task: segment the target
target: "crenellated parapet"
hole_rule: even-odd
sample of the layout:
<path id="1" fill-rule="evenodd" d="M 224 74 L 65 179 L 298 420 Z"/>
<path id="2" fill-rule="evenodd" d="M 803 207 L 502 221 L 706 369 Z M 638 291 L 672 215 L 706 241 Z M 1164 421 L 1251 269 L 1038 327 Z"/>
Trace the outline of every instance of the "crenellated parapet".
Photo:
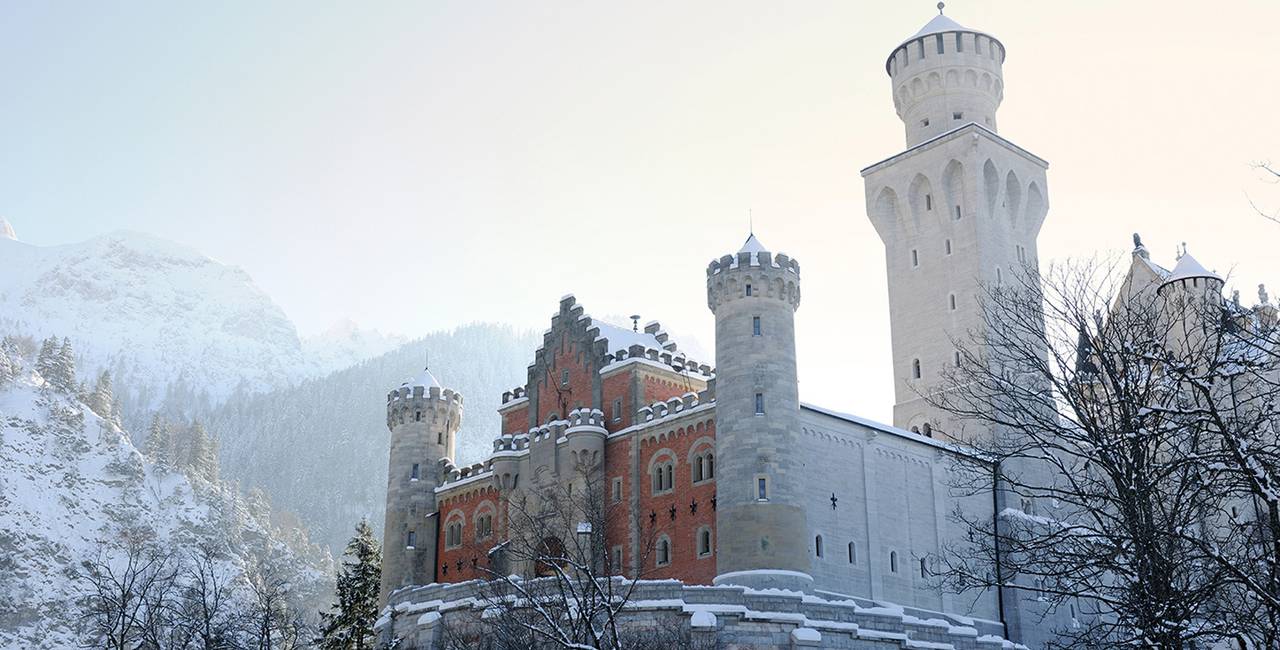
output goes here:
<path id="1" fill-rule="evenodd" d="M 768 251 L 751 251 L 743 250 L 734 255 L 726 255 L 709 263 L 707 270 L 708 306 L 713 311 L 723 304 L 734 300 L 751 297 L 770 298 L 785 301 L 794 310 L 798 308 L 800 301 L 800 264 L 786 254 L 780 253 L 775 256 Z"/>
<path id="2" fill-rule="evenodd" d="M 404 385 L 388 393 L 387 400 L 387 418 L 386 423 L 389 428 L 399 424 L 404 424 L 411 421 L 418 422 L 423 421 L 435 423 L 444 422 L 459 422 L 462 414 L 463 402 L 462 395 L 450 389 L 433 386 L 429 387 Z"/>
<path id="3" fill-rule="evenodd" d="M 713 389 L 709 389 L 698 393 L 689 392 L 680 397 L 653 403 L 638 409 L 636 420 L 640 423 L 649 423 L 681 415 L 686 411 L 701 405 L 714 402 Z"/>

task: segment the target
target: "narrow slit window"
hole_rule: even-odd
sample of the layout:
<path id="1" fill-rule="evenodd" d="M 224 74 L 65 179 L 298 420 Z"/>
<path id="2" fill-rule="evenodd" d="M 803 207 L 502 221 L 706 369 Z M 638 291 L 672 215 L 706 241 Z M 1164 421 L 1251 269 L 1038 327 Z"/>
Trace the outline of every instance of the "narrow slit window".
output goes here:
<path id="1" fill-rule="evenodd" d="M 954 218 L 959 221 L 962 217 L 961 205 L 956 205 L 954 208 Z"/>
<path id="2" fill-rule="evenodd" d="M 896 551 L 890 551 L 890 570 L 893 574 L 898 572 L 898 557 Z"/>
<path id="3" fill-rule="evenodd" d="M 764 404 L 763 393 L 755 393 L 755 415 L 763 415 L 765 412 L 764 408 Z"/>
<path id="4" fill-rule="evenodd" d="M 823 558 L 823 539 L 821 535 L 817 535 L 815 538 L 815 553 L 818 558 Z"/>
<path id="5" fill-rule="evenodd" d="M 952 243 L 950 239 L 946 239 L 945 242 L 945 255 L 952 255 Z"/>
<path id="6" fill-rule="evenodd" d="M 569 386 L 569 378 L 570 374 L 568 369 L 564 369 L 566 370 L 562 370 L 561 377 L 561 386 Z"/>
<path id="7" fill-rule="evenodd" d="M 757 500 L 764 501 L 768 500 L 768 494 L 767 479 L 763 477 L 759 477 L 757 480 Z"/>
<path id="8" fill-rule="evenodd" d="M 614 400 L 613 407 L 613 421 L 617 422 L 622 420 L 622 399 Z"/>
<path id="9" fill-rule="evenodd" d="M 921 122 L 921 126 L 924 127 L 928 127 L 930 123 L 929 119 L 928 118 L 924 118 Z"/>
<path id="10" fill-rule="evenodd" d="M 849 542 L 847 546 L 848 560 L 849 564 L 855 564 L 857 557 L 856 546 L 854 542 Z"/>
<path id="11" fill-rule="evenodd" d="M 753 316 L 752 323 L 752 328 L 753 336 L 762 336 L 761 320 L 761 316 Z"/>
<path id="12" fill-rule="evenodd" d="M 408 531 L 407 535 L 406 544 L 406 548 L 416 548 L 416 531 Z"/>
<path id="13" fill-rule="evenodd" d="M 912 362 L 912 374 L 914 379 L 920 379 L 922 375 L 921 368 L 921 363 L 919 359 L 914 359 Z"/>
<path id="14" fill-rule="evenodd" d="M 949 302 L 949 306 L 950 310 L 955 311 L 957 308 L 956 296 L 954 294 L 950 294 L 948 298 Z"/>
<path id="15" fill-rule="evenodd" d="M 943 34 L 939 34 L 935 36 L 936 42 L 937 54 L 945 54 Z"/>
<path id="16" fill-rule="evenodd" d="M 922 558 L 919 560 L 919 564 L 920 574 L 921 578 L 928 578 L 928 570 L 927 566 L 926 559 Z"/>
<path id="17" fill-rule="evenodd" d="M 931 194 L 926 194 L 925 197 L 926 210 L 932 210 L 932 199 Z"/>
<path id="18" fill-rule="evenodd" d="M 954 365 L 958 368 L 961 364 L 961 353 L 957 349 L 954 353 Z"/>
<path id="19" fill-rule="evenodd" d="M 420 477 L 420 464 L 414 463 L 411 468 L 411 480 L 418 480 Z"/>
<path id="20" fill-rule="evenodd" d="M 919 257 L 917 249 L 912 249 L 911 253 L 912 267 L 919 267 Z"/>
<path id="21" fill-rule="evenodd" d="M 982 54 L 982 37 L 975 35 L 975 41 L 974 45 L 976 54 Z"/>
<path id="22" fill-rule="evenodd" d="M 955 35 L 955 43 L 957 52 L 964 52 L 963 41 L 963 37 L 962 33 L 957 32 Z"/>
<path id="23" fill-rule="evenodd" d="M 750 284 L 746 284 L 745 287 L 745 295 L 748 296 L 752 296 L 753 294 L 752 289 L 752 285 Z"/>
<path id="24" fill-rule="evenodd" d="M 422 415 L 421 411 L 416 411 L 415 414 L 415 421 L 421 421 L 422 417 Z"/>

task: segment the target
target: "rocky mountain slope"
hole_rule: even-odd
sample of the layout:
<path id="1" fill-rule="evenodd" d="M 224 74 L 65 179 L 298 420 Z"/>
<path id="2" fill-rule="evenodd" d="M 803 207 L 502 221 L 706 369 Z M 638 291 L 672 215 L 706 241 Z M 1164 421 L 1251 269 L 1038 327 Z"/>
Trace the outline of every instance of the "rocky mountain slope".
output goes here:
<path id="1" fill-rule="evenodd" d="M 220 571 L 230 576 L 241 575 L 249 564 L 266 562 L 289 575 L 298 608 L 313 612 L 323 603 L 331 588 L 332 562 L 326 550 L 310 543 L 302 530 L 274 522 L 270 506 L 262 499 L 245 499 L 233 485 L 156 467 L 140 452 L 123 429 L 86 406 L 73 392 L 51 386 L 35 369 L 34 360 L 0 350 L 0 432 L 0 586 L 0 648 L 78 648 L 85 639 L 79 629 L 79 599 L 88 585 L 83 578 L 84 562 L 119 560 L 123 538 L 142 538 L 155 547 L 181 555 L 204 545 L 220 552 Z"/>

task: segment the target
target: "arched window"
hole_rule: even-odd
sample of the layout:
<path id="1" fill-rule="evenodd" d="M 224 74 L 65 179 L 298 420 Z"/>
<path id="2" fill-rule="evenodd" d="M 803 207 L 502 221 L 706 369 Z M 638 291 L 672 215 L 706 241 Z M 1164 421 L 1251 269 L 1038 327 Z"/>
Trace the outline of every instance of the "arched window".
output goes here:
<path id="1" fill-rule="evenodd" d="M 715 478 L 714 463 L 714 452 L 709 452 L 704 456 L 705 466 L 704 468 L 705 472 L 704 478 L 709 480 Z"/>
<path id="2" fill-rule="evenodd" d="M 922 434 L 928 437 L 932 437 L 932 428 L 930 423 L 924 423 L 922 426 Z"/>
<path id="3" fill-rule="evenodd" d="M 919 564 L 920 574 L 921 578 L 928 578 L 928 570 L 926 560 L 924 557 L 919 560 Z"/>
<path id="4" fill-rule="evenodd" d="M 492 536 L 493 532 L 492 523 L 493 525 L 493 513 L 486 512 L 481 514 L 477 515 L 475 522 L 475 536 L 477 541 L 486 539 Z"/>
<path id="5" fill-rule="evenodd" d="M 697 535 L 697 553 L 700 558 L 710 556 L 713 551 L 711 531 L 706 527 L 698 528 Z"/>
<path id="6" fill-rule="evenodd" d="M 697 450 L 691 458 L 691 477 L 694 484 L 713 479 L 714 477 L 714 453 L 711 447 L 709 446 Z"/>
<path id="7" fill-rule="evenodd" d="M 818 558 L 822 558 L 824 553 L 823 548 L 823 539 L 822 535 L 817 535 L 815 538 L 815 553 Z"/>
<path id="8" fill-rule="evenodd" d="M 913 359 L 912 364 L 912 374 L 914 379 L 921 379 L 922 375 L 921 367 L 921 363 L 919 359 Z"/>
<path id="9" fill-rule="evenodd" d="M 957 310 L 957 303 L 955 294 L 949 294 L 949 306 L 950 310 Z"/>
<path id="10" fill-rule="evenodd" d="M 891 551 L 889 556 L 890 562 L 890 570 L 893 574 L 898 572 L 898 556 L 896 551 Z"/>
<path id="11" fill-rule="evenodd" d="M 848 562 L 851 564 L 856 564 L 857 556 L 856 546 L 854 542 L 848 542 Z"/>
<path id="12" fill-rule="evenodd" d="M 662 535 L 657 541 L 655 551 L 655 565 L 659 567 L 670 565 L 671 560 L 671 544 L 669 539 L 666 535 Z"/>
<path id="13" fill-rule="evenodd" d="M 674 455 L 668 450 L 662 450 L 655 455 L 651 465 L 652 489 L 652 494 L 660 494 L 672 490 L 674 481 Z"/>
<path id="14" fill-rule="evenodd" d="M 703 456 L 695 456 L 693 463 L 693 480 L 695 483 L 703 480 L 704 478 Z"/>

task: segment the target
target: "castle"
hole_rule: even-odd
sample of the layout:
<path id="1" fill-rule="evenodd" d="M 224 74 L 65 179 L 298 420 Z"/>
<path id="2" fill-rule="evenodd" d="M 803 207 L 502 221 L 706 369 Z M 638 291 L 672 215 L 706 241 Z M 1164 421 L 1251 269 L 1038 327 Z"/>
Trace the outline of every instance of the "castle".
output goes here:
<path id="1" fill-rule="evenodd" d="M 781 604 L 811 623 L 834 616 L 809 609 L 814 599 L 853 604 L 846 617 L 820 627 L 831 645 L 841 638 L 860 647 L 925 647 L 912 642 L 950 642 L 956 647 L 1006 647 L 1007 639 L 1038 648 L 1054 625 L 1069 624 L 1066 611 L 1049 614 L 1026 593 L 948 593 L 931 580 L 930 563 L 947 541 L 966 532 L 947 516 L 954 508 L 993 516 L 1005 507 L 998 492 L 953 497 L 948 478 L 954 456 L 970 454 L 959 440 L 984 433 L 951 421 L 918 397 L 958 355 L 950 335 L 984 326 L 976 298 L 981 284 L 999 284 L 1016 267 L 1037 262 L 1036 238 L 1048 210 L 1046 162 L 998 134 L 996 116 L 1003 94 L 1004 45 L 992 35 L 958 24 L 941 13 L 892 50 L 885 63 L 895 107 L 905 126 L 906 150 L 863 169 L 868 214 L 884 244 L 887 262 L 896 402 L 891 426 L 799 401 L 794 322 L 801 303 L 801 264 L 750 236 L 738 251 L 712 260 L 706 270 L 707 303 L 715 318 L 715 369 L 688 357 L 655 321 L 639 329 L 591 319 L 571 295 L 564 297 L 528 368 L 527 383 L 503 394 L 502 429 L 489 459 L 465 468 L 453 465 L 455 439 L 463 413 L 463 399 L 426 371 L 388 394 L 386 424 L 391 432 L 382 595 L 397 611 L 425 612 L 465 593 L 448 586 L 482 577 L 492 549 L 502 543 L 511 494 L 597 476 L 609 501 L 635 516 L 612 521 L 604 537 L 610 564 L 624 574 L 680 580 L 653 602 L 688 600 L 698 584 L 718 589 L 746 611 L 763 610 L 751 598 L 805 594 Z M 414 637 L 426 640 L 438 614 L 404 624 Z M 896 605 L 897 619 L 879 620 L 885 603 Z M 648 540 L 632 521 L 648 522 L 657 536 Z M 795 646 L 819 643 L 792 629 Z"/>

